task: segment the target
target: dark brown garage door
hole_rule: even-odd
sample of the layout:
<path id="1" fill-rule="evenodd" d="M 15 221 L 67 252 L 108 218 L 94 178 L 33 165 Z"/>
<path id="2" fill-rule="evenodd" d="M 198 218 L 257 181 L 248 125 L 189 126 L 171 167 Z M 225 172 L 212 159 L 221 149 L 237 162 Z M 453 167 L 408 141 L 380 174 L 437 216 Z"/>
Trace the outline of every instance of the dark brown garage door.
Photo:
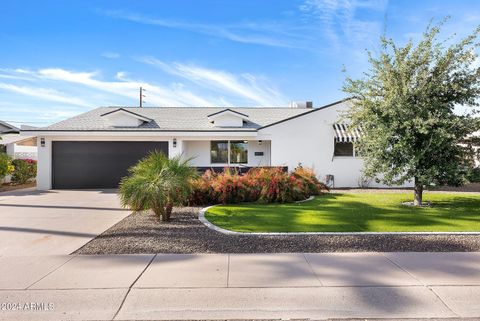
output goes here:
<path id="1" fill-rule="evenodd" d="M 156 150 L 161 151 L 168 155 L 168 142 L 122 142 L 118 141 L 94 142 L 57 141 L 52 144 L 52 170 L 53 188 L 58 189 L 83 189 L 106 188 L 116 188 L 122 177 L 127 176 L 127 169 L 149 153 L 151 151 Z"/>

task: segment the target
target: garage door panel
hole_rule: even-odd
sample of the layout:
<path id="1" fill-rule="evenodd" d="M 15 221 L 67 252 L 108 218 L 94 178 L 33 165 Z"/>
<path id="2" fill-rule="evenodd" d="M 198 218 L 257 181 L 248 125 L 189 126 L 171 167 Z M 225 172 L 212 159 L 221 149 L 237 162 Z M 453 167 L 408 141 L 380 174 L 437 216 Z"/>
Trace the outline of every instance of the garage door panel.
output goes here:
<path id="1" fill-rule="evenodd" d="M 94 188 L 116 188 L 122 177 L 126 176 L 129 168 L 150 152 L 156 150 L 163 152 L 168 156 L 168 142 L 114 142 L 110 141 L 100 142 L 92 142 L 54 141 L 52 147 L 52 158 L 53 188 L 62 189 L 75 188 L 79 189 Z"/>

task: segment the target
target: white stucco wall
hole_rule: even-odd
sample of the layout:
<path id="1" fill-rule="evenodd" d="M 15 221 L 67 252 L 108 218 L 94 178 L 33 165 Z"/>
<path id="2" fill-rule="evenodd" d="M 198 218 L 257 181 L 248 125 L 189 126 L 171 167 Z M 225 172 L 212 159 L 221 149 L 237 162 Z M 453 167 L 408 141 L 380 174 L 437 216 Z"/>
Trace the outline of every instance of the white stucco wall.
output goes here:
<path id="1" fill-rule="evenodd" d="M 184 141 L 184 157 L 188 158 L 192 158 L 191 163 L 194 166 L 202 167 L 217 166 L 227 166 L 228 164 L 211 163 L 210 156 L 210 140 L 204 140 L 200 141 Z M 270 141 L 262 141 L 261 145 L 257 140 L 248 140 L 248 164 L 241 164 L 244 166 L 270 166 Z M 255 152 L 263 152 L 264 156 L 255 156 Z M 211 140 L 219 140 L 218 138 Z M 239 139 L 231 139 L 235 141 Z"/>
<path id="2" fill-rule="evenodd" d="M 227 112 L 225 113 L 214 116 L 214 126 L 219 127 L 241 127 L 243 122 L 243 119 L 237 115 L 235 115 Z"/>
<path id="3" fill-rule="evenodd" d="M 113 113 L 105 116 L 103 117 L 107 118 L 111 126 L 133 127 L 135 127 L 139 126 L 142 122 L 142 121 L 133 115 L 129 114 L 125 112 L 120 111 L 115 113 Z"/>
<path id="4" fill-rule="evenodd" d="M 296 167 L 300 163 L 304 166 L 313 168 L 322 182 L 328 174 L 334 175 L 335 187 L 358 187 L 358 183 L 361 176 L 361 170 L 363 166 L 363 162 L 361 158 L 351 157 L 334 157 L 334 131 L 331 124 L 339 122 L 339 114 L 350 107 L 347 101 L 336 105 L 301 116 L 279 124 L 268 127 L 259 131 L 258 139 L 271 139 L 271 160 L 272 166 L 288 166 L 290 170 Z M 384 187 L 384 185 L 378 184 L 372 181 L 369 187 Z"/>

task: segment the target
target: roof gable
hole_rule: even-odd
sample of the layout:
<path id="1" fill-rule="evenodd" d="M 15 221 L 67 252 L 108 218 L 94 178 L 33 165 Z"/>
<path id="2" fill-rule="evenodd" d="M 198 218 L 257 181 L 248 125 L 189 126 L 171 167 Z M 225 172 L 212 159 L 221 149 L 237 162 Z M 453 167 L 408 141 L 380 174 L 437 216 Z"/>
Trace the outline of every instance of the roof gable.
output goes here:
<path id="1" fill-rule="evenodd" d="M 239 112 L 231 109 L 229 108 L 225 109 L 211 114 L 209 115 L 207 115 L 207 117 L 212 118 L 218 117 L 219 115 L 227 113 L 235 115 L 240 116 L 247 118 L 248 118 L 248 115 Z"/>
<path id="2" fill-rule="evenodd" d="M 324 110 L 330 107 L 336 106 L 343 103 L 347 102 L 351 100 L 351 98 L 346 98 L 323 106 L 321 107 L 315 108 L 305 112 L 286 118 L 280 120 L 263 126 L 257 129 L 262 129 L 277 125 L 282 123 L 290 121 L 290 120 L 298 118 L 312 113 Z"/>
<path id="3" fill-rule="evenodd" d="M 118 108 L 118 109 L 99 115 L 103 118 L 106 119 L 109 124 L 114 127 L 137 127 L 145 123 L 151 122 L 152 119 L 138 114 L 123 108 Z"/>
<path id="4" fill-rule="evenodd" d="M 208 119 L 216 127 L 243 127 L 244 121 L 248 120 L 248 115 L 239 112 L 228 108 L 223 110 L 222 110 L 212 114 L 207 115 Z"/>

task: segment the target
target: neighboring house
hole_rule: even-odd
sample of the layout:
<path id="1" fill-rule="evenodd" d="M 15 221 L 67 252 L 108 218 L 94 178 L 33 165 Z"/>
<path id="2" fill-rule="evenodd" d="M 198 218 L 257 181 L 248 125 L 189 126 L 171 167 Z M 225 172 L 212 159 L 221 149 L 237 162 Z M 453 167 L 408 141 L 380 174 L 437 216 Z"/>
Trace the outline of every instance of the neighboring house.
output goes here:
<path id="1" fill-rule="evenodd" d="M 357 187 L 361 179 L 362 159 L 356 156 L 354 145 L 361 135 L 360 131 L 350 131 L 347 126 L 338 123 L 339 113 L 350 107 L 349 101 L 339 101 L 313 110 L 310 104 L 297 105 L 290 108 L 219 108 L 187 107 L 131 108 L 107 107 L 98 108 L 47 127 L 22 130 L 23 135 L 38 136 L 38 170 L 37 185 L 39 189 L 62 188 L 100 188 L 117 187 L 120 178 L 127 174 L 127 168 L 154 149 L 162 151 L 171 157 L 177 155 L 192 159 L 191 164 L 201 169 L 212 168 L 220 169 L 226 166 L 236 166 L 244 168 L 259 166 L 286 166 L 291 170 L 300 164 L 314 169 L 320 179 L 324 180 L 329 175 L 333 178 L 335 187 Z"/>
<path id="2" fill-rule="evenodd" d="M 13 158 L 17 159 L 20 158 L 24 158 L 37 159 L 37 140 L 35 136 L 30 136 L 20 135 L 20 129 L 14 126 L 0 120 L 0 152 L 5 152 Z"/>

